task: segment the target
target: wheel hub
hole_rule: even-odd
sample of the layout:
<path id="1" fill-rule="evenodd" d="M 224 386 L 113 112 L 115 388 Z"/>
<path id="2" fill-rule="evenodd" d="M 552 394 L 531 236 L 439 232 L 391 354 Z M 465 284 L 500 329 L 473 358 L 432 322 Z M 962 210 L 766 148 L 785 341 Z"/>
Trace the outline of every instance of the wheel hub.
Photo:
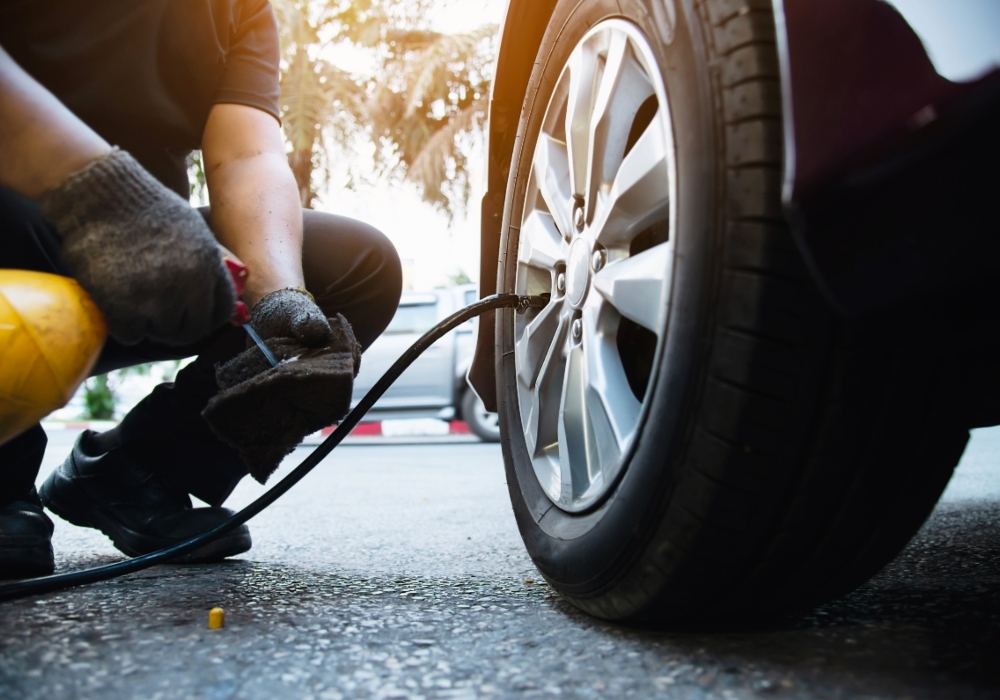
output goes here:
<path id="1" fill-rule="evenodd" d="M 567 265 L 567 299 L 573 308 L 579 309 L 586 300 L 590 285 L 590 247 L 585 239 L 579 238 L 572 244 Z"/>

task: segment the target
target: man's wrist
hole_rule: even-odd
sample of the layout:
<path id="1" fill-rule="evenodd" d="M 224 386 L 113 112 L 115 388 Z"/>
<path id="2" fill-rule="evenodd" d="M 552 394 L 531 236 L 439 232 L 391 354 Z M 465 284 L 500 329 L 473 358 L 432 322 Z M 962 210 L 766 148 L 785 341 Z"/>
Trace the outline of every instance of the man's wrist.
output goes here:
<path id="1" fill-rule="evenodd" d="M 311 302 L 316 303 L 314 295 L 310 292 L 302 285 L 294 285 L 292 286 L 287 286 L 272 290 L 259 297 L 250 307 L 252 309 L 258 303 L 270 295 L 285 291 L 291 291 L 300 293 L 306 296 Z"/>
<path id="2" fill-rule="evenodd" d="M 248 265 L 249 275 L 242 299 L 249 309 L 253 309 L 255 305 L 270 294 L 283 289 L 298 289 L 305 290 L 304 284 L 293 277 L 262 279 L 255 275 L 253 265 Z"/>

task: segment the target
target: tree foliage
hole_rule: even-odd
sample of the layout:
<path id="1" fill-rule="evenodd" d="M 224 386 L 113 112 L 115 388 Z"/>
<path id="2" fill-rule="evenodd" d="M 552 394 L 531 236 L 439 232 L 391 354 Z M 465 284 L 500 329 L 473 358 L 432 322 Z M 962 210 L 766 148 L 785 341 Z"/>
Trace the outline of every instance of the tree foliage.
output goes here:
<path id="1" fill-rule="evenodd" d="M 364 124 L 365 80 L 340 69 L 321 56 L 328 42 L 322 38 L 323 31 L 335 21 L 336 13 L 331 13 L 330 5 L 314 3 L 307 0 L 275 0 L 273 4 L 278 19 L 281 43 L 281 112 L 284 135 L 289 148 L 288 159 L 299 189 L 302 206 L 311 206 L 316 193 L 317 179 L 322 182 L 329 171 L 330 155 Z"/>
<path id="2" fill-rule="evenodd" d="M 417 184 L 425 200 L 449 214 L 463 206 L 469 194 L 468 151 L 485 118 L 495 44 L 495 27 L 455 35 L 431 31 L 428 18 L 431 0 L 273 0 L 281 33 L 282 69 L 282 121 L 292 167 L 304 207 L 312 203 L 318 186 L 327 181 L 332 160 L 365 139 L 374 144 L 376 170 L 390 179 L 407 179 Z M 345 44 L 364 54 L 371 68 L 367 73 L 347 73 L 328 60 L 330 48 Z"/>
<path id="3" fill-rule="evenodd" d="M 117 399 L 107 374 L 86 379 L 83 393 L 85 418 L 95 420 L 111 420 L 114 416 L 117 403 Z"/>
<path id="4" fill-rule="evenodd" d="M 472 144 L 469 136 L 477 133 L 483 125 L 487 111 L 495 27 L 485 27 L 469 33 L 447 34 L 423 30 L 391 30 L 386 33 L 387 54 L 368 103 L 372 132 L 380 147 L 376 152 L 381 166 L 390 174 L 401 175 L 418 184 L 425 199 L 449 214 L 468 199 L 469 190 L 468 153 Z"/>

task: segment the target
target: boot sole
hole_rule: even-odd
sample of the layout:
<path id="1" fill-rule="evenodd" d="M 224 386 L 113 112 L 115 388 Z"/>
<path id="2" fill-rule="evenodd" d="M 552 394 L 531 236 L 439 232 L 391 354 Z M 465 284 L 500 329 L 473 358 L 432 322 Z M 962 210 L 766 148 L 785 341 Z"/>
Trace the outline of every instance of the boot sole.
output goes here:
<path id="1" fill-rule="evenodd" d="M 145 555 L 180 544 L 184 540 L 159 538 L 143 534 L 128 527 L 99 507 L 89 504 L 83 509 L 77 508 L 73 509 L 60 504 L 54 493 L 60 489 L 58 470 L 48 477 L 39 490 L 39 495 L 45 507 L 62 519 L 74 525 L 98 530 L 108 537 L 117 549 L 130 557 Z M 219 561 L 248 551 L 253 544 L 245 526 L 227 534 L 197 550 L 173 560 L 180 563 L 202 563 Z"/>

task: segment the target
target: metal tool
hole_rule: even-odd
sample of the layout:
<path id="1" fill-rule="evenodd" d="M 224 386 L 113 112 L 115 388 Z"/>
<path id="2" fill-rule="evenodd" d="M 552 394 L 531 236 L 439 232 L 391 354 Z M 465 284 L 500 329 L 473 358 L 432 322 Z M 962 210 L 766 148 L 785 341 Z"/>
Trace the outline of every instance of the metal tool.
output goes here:
<path id="1" fill-rule="evenodd" d="M 279 362 L 275 356 L 266 345 L 264 341 L 256 332 L 249 323 L 244 323 L 242 326 L 249 336 L 254 342 L 271 365 L 272 367 L 277 367 Z"/>

